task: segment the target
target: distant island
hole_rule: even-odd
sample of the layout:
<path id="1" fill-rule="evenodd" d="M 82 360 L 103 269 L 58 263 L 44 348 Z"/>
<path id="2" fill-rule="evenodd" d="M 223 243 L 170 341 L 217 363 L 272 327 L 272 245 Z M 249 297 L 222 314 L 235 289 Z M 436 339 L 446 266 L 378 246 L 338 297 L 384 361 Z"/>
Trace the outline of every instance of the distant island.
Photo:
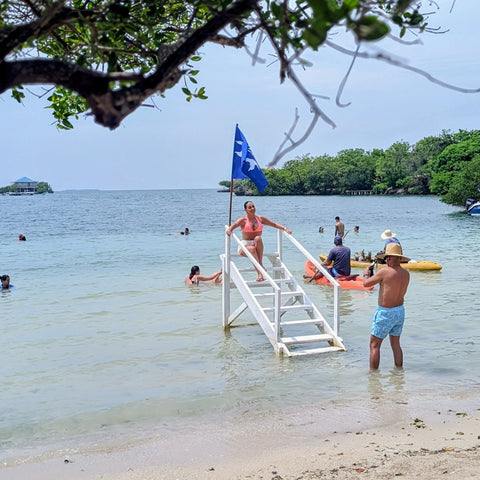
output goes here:
<path id="1" fill-rule="evenodd" d="M 53 193 L 53 190 L 50 185 L 46 182 L 41 182 L 33 180 L 27 177 L 23 177 L 13 182 L 10 186 L 0 187 L 0 193 L 4 195 L 30 195 L 46 193 Z"/>

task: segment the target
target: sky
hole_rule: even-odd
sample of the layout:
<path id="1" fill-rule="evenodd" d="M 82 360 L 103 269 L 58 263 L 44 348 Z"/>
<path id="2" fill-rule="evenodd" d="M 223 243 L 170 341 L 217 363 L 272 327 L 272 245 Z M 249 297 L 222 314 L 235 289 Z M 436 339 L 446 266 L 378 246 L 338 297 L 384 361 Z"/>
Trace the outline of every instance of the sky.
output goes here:
<path id="1" fill-rule="evenodd" d="M 5 186 L 24 176 L 49 183 L 54 191 L 77 189 L 124 190 L 218 188 L 220 181 L 230 179 L 235 128 L 238 123 L 262 169 L 271 161 L 293 122 L 297 110 L 300 117 L 297 140 L 312 118 L 306 101 L 289 81 L 280 84 L 277 66 L 267 47 L 259 54 L 267 63 L 254 65 L 245 51 L 209 45 L 201 50 L 205 57 L 199 64 L 198 84 L 206 87 L 208 100 L 186 101 L 178 86 L 167 93 L 166 99 L 155 97 L 156 108 L 142 107 L 125 119 L 114 132 L 95 124 L 92 116 L 81 116 L 71 131 L 57 130 L 44 100 L 29 95 L 22 106 L 10 98 L 10 91 L 0 95 L 0 122 L 3 163 L 0 173 L 0 186 Z M 432 83 L 415 73 L 375 60 L 357 59 L 340 101 L 350 106 L 338 107 L 335 102 L 338 87 L 350 65 L 351 58 L 328 48 L 322 48 L 305 56 L 314 66 L 296 72 L 310 93 L 330 98 L 317 100 L 319 107 L 336 123 L 336 129 L 320 121 L 307 141 L 285 156 L 277 166 L 281 167 L 285 161 L 304 156 L 334 155 L 343 149 L 360 148 L 369 151 L 375 148 L 385 149 L 401 140 L 413 145 L 424 137 L 440 135 L 442 131 L 474 130 L 480 127 L 480 93 L 469 94 L 457 92 Z M 439 0 L 440 10 L 424 1 L 424 12 L 435 12 L 430 16 L 429 25 L 447 33 L 420 35 L 421 44 L 401 45 L 390 40 L 364 45 L 361 50 L 372 52 L 382 51 L 445 82 L 469 89 L 480 89 L 480 32 L 476 25 L 477 0 Z M 340 34 L 332 40 L 352 48 L 347 37 Z M 38 93 L 41 87 L 32 87 Z"/>

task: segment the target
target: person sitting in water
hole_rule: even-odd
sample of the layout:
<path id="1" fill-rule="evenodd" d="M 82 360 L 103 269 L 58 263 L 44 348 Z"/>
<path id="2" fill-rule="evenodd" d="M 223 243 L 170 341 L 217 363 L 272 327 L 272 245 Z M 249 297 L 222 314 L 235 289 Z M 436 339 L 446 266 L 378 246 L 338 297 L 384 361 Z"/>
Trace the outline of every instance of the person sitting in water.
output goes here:
<path id="1" fill-rule="evenodd" d="M 2 275 L 0 278 L 2 289 L 3 290 L 14 288 L 14 285 L 10 284 L 10 279 L 9 275 Z"/>
<path id="2" fill-rule="evenodd" d="M 200 281 L 207 282 L 222 283 L 222 271 L 220 270 L 212 275 L 210 276 L 204 276 L 200 275 L 200 269 L 198 265 L 192 266 L 190 274 L 185 278 L 185 284 L 188 285 L 199 284 Z"/>
<path id="3" fill-rule="evenodd" d="M 385 264 L 386 263 L 382 256 L 386 250 L 388 244 L 397 244 L 401 246 L 400 242 L 396 237 L 396 233 L 392 233 L 390 229 L 387 229 L 380 235 L 381 239 L 385 241 L 384 247 L 381 251 L 377 252 L 376 256 L 377 263 L 381 264 Z"/>
<path id="4" fill-rule="evenodd" d="M 244 203 L 244 209 L 247 215 L 238 219 L 226 230 L 226 234 L 230 236 L 232 232 L 235 228 L 240 227 L 242 231 L 242 243 L 263 268 L 263 257 L 264 247 L 262 238 L 263 226 L 265 225 L 282 230 L 291 235 L 291 230 L 288 228 L 271 220 L 264 216 L 257 216 L 255 206 L 251 200 Z M 257 268 L 257 282 L 264 281 L 262 274 Z M 243 250 L 239 249 L 238 252 L 240 256 L 246 256 Z"/>
<path id="5" fill-rule="evenodd" d="M 396 237 L 396 233 L 392 233 L 391 230 L 387 229 L 380 235 L 381 239 L 385 241 L 384 250 L 385 250 L 387 245 L 390 243 L 395 243 L 399 245 L 401 245 L 399 240 Z"/>

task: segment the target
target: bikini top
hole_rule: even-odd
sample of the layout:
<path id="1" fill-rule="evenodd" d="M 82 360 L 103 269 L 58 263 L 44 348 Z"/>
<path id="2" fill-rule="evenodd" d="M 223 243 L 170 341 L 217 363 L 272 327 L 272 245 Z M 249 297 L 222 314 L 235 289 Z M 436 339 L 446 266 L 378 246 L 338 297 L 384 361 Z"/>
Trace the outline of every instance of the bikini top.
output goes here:
<path id="1" fill-rule="evenodd" d="M 246 219 L 242 232 L 247 233 L 259 233 L 263 231 L 263 225 L 260 220 L 259 217 L 255 216 L 255 218 L 257 223 L 257 227 L 258 228 L 254 229 L 253 228 L 248 217 L 246 215 Z"/>

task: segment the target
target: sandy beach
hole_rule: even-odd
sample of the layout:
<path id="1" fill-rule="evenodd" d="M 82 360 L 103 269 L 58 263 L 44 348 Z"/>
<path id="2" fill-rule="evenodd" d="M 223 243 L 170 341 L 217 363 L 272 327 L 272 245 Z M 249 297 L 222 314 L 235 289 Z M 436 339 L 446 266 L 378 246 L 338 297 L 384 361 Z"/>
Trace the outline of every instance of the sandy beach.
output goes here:
<path id="1" fill-rule="evenodd" d="M 473 391 L 468 395 L 453 397 L 442 396 L 388 401 L 384 398 L 375 398 L 370 402 L 352 405 L 337 403 L 326 406 L 268 412 L 246 412 L 215 423 L 192 423 L 188 429 L 180 429 L 167 425 L 160 425 L 137 437 L 113 438 L 109 444 L 94 442 L 75 449 L 69 448 L 8 462 L 0 468 L 0 477 L 11 480 L 33 478 L 37 480 L 76 479 L 95 480 L 238 480 L 293 480 L 366 478 L 389 479 L 399 477 L 407 479 L 477 478 L 480 464 L 480 410 Z"/>

